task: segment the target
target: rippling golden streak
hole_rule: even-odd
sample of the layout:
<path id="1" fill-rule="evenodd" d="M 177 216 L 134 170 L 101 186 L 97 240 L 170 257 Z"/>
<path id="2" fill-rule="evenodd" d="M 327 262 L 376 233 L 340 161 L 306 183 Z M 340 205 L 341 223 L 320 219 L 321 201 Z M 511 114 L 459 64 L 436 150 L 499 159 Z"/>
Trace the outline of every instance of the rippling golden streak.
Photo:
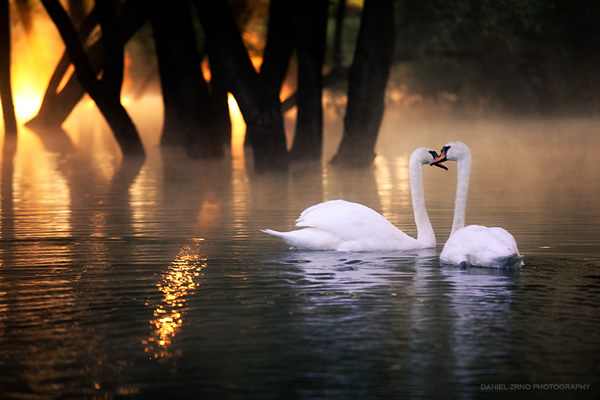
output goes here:
<path id="1" fill-rule="evenodd" d="M 387 158 L 379 154 L 375 160 L 375 181 L 379 198 L 380 198 L 381 208 L 381 213 L 388 219 L 392 217 L 392 194 L 393 184 L 391 180 L 391 174 L 389 168 L 389 162 Z"/>
<path id="2" fill-rule="evenodd" d="M 183 325 L 184 310 L 189 297 L 195 293 L 199 286 L 199 278 L 206 267 L 206 258 L 200 255 L 196 245 L 187 245 L 182 248 L 166 272 L 156 286 L 163 296 L 161 302 L 154 308 L 153 319 L 149 321 L 152 328 L 152 333 L 147 339 L 143 340 L 146 352 L 156 359 L 167 358 L 173 355 L 170 347 L 174 338 Z"/>

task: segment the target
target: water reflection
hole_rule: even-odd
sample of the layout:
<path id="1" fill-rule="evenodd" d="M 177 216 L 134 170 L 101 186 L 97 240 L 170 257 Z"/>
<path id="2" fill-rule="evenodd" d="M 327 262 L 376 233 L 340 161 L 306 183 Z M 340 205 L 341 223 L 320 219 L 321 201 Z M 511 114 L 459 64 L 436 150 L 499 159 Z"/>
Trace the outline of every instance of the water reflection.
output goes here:
<path id="1" fill-rule="evenodd" d="M 10 136 L 5 136 L 2 155 L 2 169 L 1 174 L 2 180 L 0 188 L 1 204 L 1 212 L 0 217 L 2 246 L 0 249 L 2 256 L 0 259 L 0 269 L 10 268 L 14 262 L 12 249 L 10 244 L 14 238 L 14 220 L 13 185 L 14 159 L 17 143 L 14 137 Z M 4 336 L 6 332 L 6 326 L 10 310 L 9 305 L 11 302 L 10 296 L 15 296 L 11 293 L 13 288 L 5 280 L 4 274 L 0 274 L 0 337 Z"/>
<path id="2" fill-rule="evenodd" d="M 449 292 L 448 305 L 449 314 L 452 316 L 449 340 L 452 345 L 453 359 L 452 367 L 456 382 L 464 388 L 473 388 L 482 383 L 498 382 L 496 372 L 517 361 L 520 356 L 516 354 L 510 355 L 498 350 L 506 346 L 512 339 L 517 337 L 509 321 L 513 302 L 513 290 L 519 285 L 519 271 L 504 271 L 473 268 L 469 270 L 455 270 L 442 268 L 441 271 L 444 278 L 453 289 Z M 479 371 L 476 376 L 472 371 Z"/>
<path id="3" fill-rule="evenodd" d="M 212 238 L 219 229 L 224 217 L 223 203 L 230 195 L 229 177 L 223 161 L 197 161 L 181 159 L 182 154 L 176 151 L 163 150 L 160 163 L 148 170 L 146 180 L 141 175 L 139 182 L 140 196 L 144 196 L 149 187 L 161 189 L 156 193 L 156 201 L 141 203 L 139 197 L 134 206 L 140 210 L 138 215 L 141 231 L 145 235 L 162 235 L 168 237 L 161 249 L 163 255 L 172 259 L 155 284 L 155 288 L 160 295 L 160 299 L 146 302 L 146 306 L 152 308 L 152 317 L 149 322 L 152 330 L 151 334 L 142 340 L 144 351 L 155 359 L 167 359 L 181 354 L 179 349 L 173 346 L 174 339 L 184 325 L 184 317 L 189 307 L 188 304 L 199 289 L 208 258 L 204 249 L 206 238 Z M 201 171 L 201 175 L 196 175 L 196 171 Z"/>
<path id="4" fill-rule="evenodd" d="M 2 155 L 2 168 L 1 175 L 2 179 L 1 186 L 1 226 L 2 240 L 3 242 L 12 240 L 14 237 L 14 203 L 13 186 L 14 164 L 14 159 L 16 152 L 17 142 L 15 138 L 11 136 L 5 136 Z"/>
<path id="5" fill-rule="evenodd" d="M 173 355 L 171 348 L 172 343 L 179 330 L 182 328 L 189 298 L 197 292 L 203 272 L 207 265 L 207 260 L 200 250 L 201 240 L 199 239 L 182 248 L 160 280 L 156 285 L 157 290 L 163 295 L 160 303 L 154 306 L 153 319 L 149 322 L 152 328 L 152 333 L 147 339 L 143 340 L 144 351 L 156 359 L 167 358 Z"/>
<path id="6" fill-rule="evenodd" d="M 96 172 L 95 165 L 88 156 L 73 145 L 67 133 L 61 130 L 36 132 L 38 144 L 29 131 L 24 130 L 19 138 L 20 151 L 29 151 L 35 153 L 27 155 L 41 171 L 23 168 L 23 157 L 15 164 L 20 173 L 12 174 L 13 149 L 3 153 L 2 196 L 2 269 L 0 273 L 0 293 L 7 293 L 7 297 L 0 296 L 0 325 L 5 328 L 2 338 L 17 343 L 2 352 L 3 358 L 17 356 L 17 367 L 21 372 L 20 379 L 9 382 L 15 394 L 28 397 L 33 393 L 45 397 L 58 393 L 75 397 L 88 397 L 95 393 L 100 393 L 113 385 L 119 368 L 111 364 L 110 357 L 104 350 L 104 344 L 110 337 L 105 330 L 91 328 L 92 323 L 101 324 L 115 315 L 109 304 L 120 299 L 107 277 L 110 271 L 110 255 L 116 247 L 96 239 L 108 236 L 115 212 L 122 213 L 128 210 L 119 199 L 129 200 L 120 193 L 126 193 L 139 168 L 125 162 L 119 166 L 114 177 L 109 182 Z M 67 378 L 74 367 L 88 356 L 94 361 L 86 364 L 84 381 L 75 382 Z M 16 179 L 19 190 L 11 192 Z M 119 229 L 127 231 L 125 226 L 119 224 Z M 46 151 L 40 151 L 38 142 Z"/>
<path id="7" fill-rule="evenodd" d="M 281 268 L 288 268 L 292 266 L 300 274 L 303 284 L 310 284 L 312 288 L 323 290 L 337 290 L 348 293 L 365 291 L 380 286 L 390 286 L 395 278 L 406 275 L 408 273 L 412 275 L 414 265 L 421 266 L 430 265 L 435 259 L 436 249 L 421 249 L 407 252 L 379 252 L 375 253 L 361 252 L 353 252 L 343 253 L 332 251 L 291 251 L 278 261 L 283 264 Z"/>
<path id="8" fill-rule="evenodd" d="M 414 300 L 411 304 L 408 353 L 411 369 L 421 371 L 414 375 L 407 371 L 412 391 L 419 393 L 426 397 L 447 396 L 459 398 L 478 390 L 479 384 L 495 381 L 495 373 L 502 369 L 507 360 L 497 357 L 496 349 L 504 347 L 506 338 L 511 336 L 510 326 L 507 322 L 512 301 L 512 289 L 518 284 L 518 272 L 475 268 L 465 269 L 446 267 L 416 268 L 414 278 Z"/>
<path id="9" fill-rule="evenodd" d="M 238 153 L 221 162 L 190 161 L 181 153 L 150 150 L 145 163 L 121 162 L 113 140 L 103 123 L 85 113 L 85 118 L 67 120 L 67 131 L 33 134 L 25 128 L 16 149 L 5 142 L 2 155 L 0 275 L 0 385 L 8 397 L 150 397 L 232 393 L 232 397 L 317 397 L 326 392 L 330 398 L 406 397 L 408 391 L 441 397 L 477 397 L 477 382 L 523 378 L 530 381 L 549 374 L 554 380 L 592 381 L 600 341 L 597 308 L 600 224 L 597 196 L 600 191 L 595 152 L 599 140 L 592 126 L 581 124 L 527 125 L 511 137 L 505 130 L 478 124 L 457 124 L 461 137 L 447 137 L 448 124 L 426 129 L 423 136 L 381 134 L 384 146 L 373 170 L 347 171 L 328 166 L 295 165 L 285 174 L 255 176 Z M 439 268 L 436 254 L 382 254 L 291 251 L 257 231 L 265 227 L 288 229 L 303 208 L 321 201 L 341 197 L 366 204 L 382 212 L 403 231 L 414 235 L 406 158 L 415 145 L 437 145 L 454 138 L 468 141 L 476 155 L 468 220 L 506 227 L 516 235 L 522 251 L 528 255 L 528 267 L 516 274 L 494 271 Z M 424 175 L 431 220 L 442 244 L 450 226 L 455 176 L 431 168 Z M 133 110 L 148 149 L 157 149 L 157 114 Z M 565 152 L 563 147 L 572 142 L 582 143 Z"/>

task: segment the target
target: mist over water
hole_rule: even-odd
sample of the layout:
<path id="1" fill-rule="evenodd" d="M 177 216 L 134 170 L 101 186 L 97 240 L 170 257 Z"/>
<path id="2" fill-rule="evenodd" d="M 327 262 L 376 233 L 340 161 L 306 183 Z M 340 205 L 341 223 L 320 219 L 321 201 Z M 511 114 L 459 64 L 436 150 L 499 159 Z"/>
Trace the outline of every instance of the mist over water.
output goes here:
<path id="1" fill-rule="evenodd" d="M 196 396 L 227 393 L 229 397 L 271 398 L 292 397 L 364 398 L 406 395 L 477 398 L 483 383 L 591 383 L 593 389 L 576 395 L 597 397 L 599 385 L 600 319 L 598 313 L 600 285 L 600 182 L 597 161 L 600 121 L 574 118 L 529 120 L 455 117 L 440 113 L 423 114 L 387 108 L 373 169 L 352 171 L 323 166 L 294 165 L 288 173 L 256 175 L 247 165 L 251 157 L 240 152 L 242 128 L 234 117 L 234 151 L 223 161 L 193 161 L 176 150 L 160 151 L 158 144 L 161 116 L 159 97 L 148 96 L 129 109 L 141 131 L 148 154 L 146 162 L 122 161 L 115 143 L 97 112 L 84 101 L 62 131 L 38 133 L 22 128 L 16 146 L 2 141 L 0 273 L 0 387 L 5 398 L 90 397 Z M 527 266 L 519 271 L 441 268 L 437 256 L 450 231 L 457 168 L 449 162 L 450 171 L 425 167 L 424 180 L 428 208 L 438 239 L 438 250 L 418 253 L 348 253 L 295 251 L 258 231 L 262 228 L 290 229 L 299 213 L 313 203 L 339 198 L 360 202 L 379 211 L 403 231 L 415 236 L 408 178 L 408 156 L 416 146 L 438 149 L 450 140 L 462 140 L 471 147 L 474 161 L 466 222 L 507 228 L 516 238 Z M 340 137 L 340 122 L 327 115 L 325 154 L 329 160 Z M 561 396 L 562 392 L 545 392 L 544 397 Z"/>

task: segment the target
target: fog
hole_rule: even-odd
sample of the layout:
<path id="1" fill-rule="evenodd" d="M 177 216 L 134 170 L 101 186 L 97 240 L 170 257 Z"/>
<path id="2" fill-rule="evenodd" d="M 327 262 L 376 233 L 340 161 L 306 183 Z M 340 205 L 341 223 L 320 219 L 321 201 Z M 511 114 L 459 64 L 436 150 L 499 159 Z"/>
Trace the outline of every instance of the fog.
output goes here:
<path id="1" fill-rule="evenodd" d="M 592 62 L 576 63 L 594 39 L 587 12 L 565 6 L 559 9 L 532 2 L 526 7 L 500 7 L 495 3 L 395 2 L 397 41 L 384 99 L 385 108 L 372 163 L 359 169 L 330 164 L 342 139 L 348 102 L 347 67 L 352 61 L 363 1 L 347 1 L 341 72 L 331 79 L 333 53 L 328 47 L 323 72 L 328 78 L 322 97 L 323 121 L 323 156 L 318 160 L 285 162 L 285 167 L 256 171 L 252 146 L 245 146 L 247 126 L 234 95 L 223 96 L 231 121 L 231 137 L 222 158 L 191 158 L 186 145 L 160 146 L 166 114 L 152 35 L 147 23 L 126 46 L 123 87 L 120 100 L 139 132 L 146 154 L 126 155 L 94 101 L 86 95 L 61 126 L 35 128 L 25 125 L 37 112 L 50 77 L 63 49 L 60 37 L 40 4 L 30 3 L 33 23 L 27 32 L 11 1 L 13 35 L 12 80 L 19 134 L 0 136 L 0 393 L 10 398 L 51 397 L 170 397 L 317 398 L 431 397 L 478 398 L 486 385 L 499 382 L 574 383 L 593 386 L 586 394 L 597 395 L 600 336 L 598 309 L 600 254 L 600 190 L 598 97 L 594 87 Z M 304 208 L 326 200 L 343 199 L 371 207 L 408 235 L 416 236 L 408 167 L 410 154 L 417 146 L 439 151 L 445 143 L 459 140 L 469 145 L 473 158 L 466 223 L 505 227 L 515 238 L 526 265 L 516 270 L 453 267 L 441 264 L 438 256 L 451 231 L 456 185 L 456 163 L 447 161 L 448 171 L 423 165 L 426 203 L 438 247 L 414 252 L 369 252 L 299 251 L 260 231 L 265 228 L 289 231 Z M 267 2 L 234 1 L 251 65 L 258 71 L 265 43 Z M 297 90 L 298 59 L 293 57 L 279 94 L 282 101 Z M 283 113 L 287 148 L 293 145 L 297 114 L 295 105 Z M 204 56 L 196 71 L 209 81 L 212 73 Z M 588 42 L 570 30 L 575 24 L 590 28 Z M 207 135 L 200 124 L 188 132 Z M 339 3 L 330 3 L 330 21 Z M 329 23 L 328 41 L 335 34 Z"/>

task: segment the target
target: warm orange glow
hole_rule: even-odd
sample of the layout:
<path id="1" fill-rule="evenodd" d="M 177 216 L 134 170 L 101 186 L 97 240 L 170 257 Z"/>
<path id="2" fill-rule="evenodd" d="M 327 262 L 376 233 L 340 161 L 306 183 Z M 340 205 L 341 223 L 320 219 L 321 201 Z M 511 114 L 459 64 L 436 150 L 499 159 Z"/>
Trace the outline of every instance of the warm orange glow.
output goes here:
<path id="1" fill-rule="evenodd" d="M 19 130 L 17 152 L 14 162 L 15 173 L 13 177 L 14 181 L 12 188 L 14 202 L 24 209 L 36 211 L 28 213 L 26 218 L 14 218 L 14 234 L 16 238 L 28 238 L 32 225 L 47 237 L 69 237 L 72 233 L 70 214 L 71 201 L 69 183 L 65 176 L 57 166 L 54 158 L 47 156 L 41 141 L 30 131 L 26 127 Z M 54 213 L 53 210 L 62 210 Z"/>
<path id="2" fill-rule="evenodd" d="M 70 80 L 71 76 L 75 73 L 74 66 L 70 64 L 67 69 L 62 79 L 57 88 L 57 91 L 61 91 L 66 85 L 69 80 Z"/>
<path id="3" fill-rule="evenodd" d="M 375 160 L 375 181 L 377 190 L 381 203 L 381 212 L 386 218 L 390 218 L 392 214 L 392 196 L 393 184 L 391 179 L 391 175 L 389 167 L 389 162 L 384 155 L 378 155 Z"/>
<path id="4" fill-rule="evenodd" d="M 205 231 L 215 226 L 220 220 L 222 216 L 222 204 L 219 200 L 214 193 L 208 193 L 207 196 L 208 198 L 203 201 L 198 212 L 197 218 L 198 226 L 201 230 L 201 231 Z"/>
<path id="5" fill-rule="evenodd" d="M 210 65 L 207 58 L 201 64 L 201 72 L 206 82 L 210 82 L 210 81 L 212 77 L 210 67 Z"/>
<path id="6" fill-rule="evenodd" d="M 64 51 L 64 45 L 54 25 L 43 10 L 40 4 L 33 5 L 33 22 L 31 26 L 31 32 L 27 33 L 23 30 L 22 24 L 15 24 L 12 36 L 11 78 L 16 118 L 19 124 L 23 124 L 32 118 L 37 114 L 50 78 L 52 73 Z M 127 93 L 132 87 L 133 78 L 129 72 L 132 61 L 129 54 L 125 52 L 124 69 L 123 93 Z M 69 66 L 65 75 L 58 86 L 58 91 L 62 90 L 74 71 L 73 66 Z M 126 107 L 132 103 L 131 99 L 125 95 L 121 100 Z M 87 98 L 85 107 L 94 107 L 93 102 Z M 17 10 L 11 10 L 15 16 Z"/>
<path id="7" fill-rule="evenodd" d="M 22 24 L 16 24 L 12 33 L 12 40 L 13 44 L 11 62 L 12 85 L 16 117 L 19 123 L 23 123 L 35 115 L 39 107 L 51 73 L 63 51 L 64 47 L 58 33 L 51 22 L 42 11 L 40 5 L 36 5 L 41 10 L 32 14 L 34 18 L 30 33 L 26 34 L 23 30 Z"/>
<path id="8" fill-rule="evenodd" d="M 126 107 L 131 105 L 132 104 L 132 100 L 131 97 L 125 94 L 121 95 L 121 101 L 122 105 Z"/>
<path id="9" fill-rule="evenodd" d="M 32 87 L 28 87 L 22 89 L 15 94 L 14 99 L 14 104 L 16 117 L 19 123 L 23 123 L 35 116 L 40 106 L 41 102 L 41 97 Z"/>
<path id="10" fill-rule="evenodd" d="M 149 338 L 143 341 L 145 351 L 155 358 L 166 358 L 173 356 L 170 347 L 174 338 L 183 325 L 185 307 L 189 297 L 195 293 L 199 286 L 199 278 L 206 266 L 206 259 L 199 254 L 198 245 L 203 239 L 195 239 L 192 245 L 183 246 L 180 251 L 156 286 L 163 296 L 161 303 L 154 308 L 153 319 L 149 322 L 152 328 L 152 333 Z"/>
<path id="11" fill-rule="evenodd" d="M 232 156 L 237 157 L 243 157 L 244 143 L 246 131 L 246 125 L 238 105 L 233 95 L 230 92 L 228 95 L 228 104 L 230 113 L 230 117 L 232 126 L 232 131 L 231 148 Z"/>

